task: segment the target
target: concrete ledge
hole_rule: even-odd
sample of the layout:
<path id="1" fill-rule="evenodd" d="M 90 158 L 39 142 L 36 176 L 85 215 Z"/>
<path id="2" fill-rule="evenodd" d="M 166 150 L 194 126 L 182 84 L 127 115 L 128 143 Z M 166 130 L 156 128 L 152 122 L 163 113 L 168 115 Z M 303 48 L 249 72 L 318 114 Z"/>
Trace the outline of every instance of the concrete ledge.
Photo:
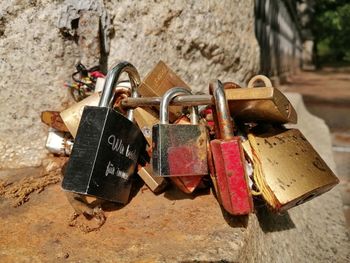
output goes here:
<path id="1" fill-rule="evenodd" d="M 3 262 L 35 261 L 40 262 L 92 262 L 96 261 L 113 262 L 169 262 L 216 261 L 239 262 L 344 262 L 349 261 L 348 240 L 339 192 L 337 188 L 322 196 L 280 215 L 270 214 L 263 204 L 256 204 L 259 208 L 256 214 L 246 217 L 232 217 L 222 212 L 212 193 L 203 191 L 191 198 L 173 189 L 157 197 L 146 188 L 142 188 L 126 207 L 114 206 L 107 207 L 107 222 L 99 231 L 85 234 L 78 229 L 68 226 L 68 219 L 73 211 L 59 185 L 55 185 L 38 194 L 33 194 L 29 202 L 18 208 L 13 208 L 7 200 L 0 200 L 0 237 L 0 255 Z M 287 94 L 299 114 L 298 127 L 310 141 L 333 169 L 335 168 L 331 148 L 329 131 L 323 121 L 313 116 L 306 111 L 300 95 Z M 37 169 L 2 171 L 0 178 L 8 177 L 14 179 L 37 173 Z"/>

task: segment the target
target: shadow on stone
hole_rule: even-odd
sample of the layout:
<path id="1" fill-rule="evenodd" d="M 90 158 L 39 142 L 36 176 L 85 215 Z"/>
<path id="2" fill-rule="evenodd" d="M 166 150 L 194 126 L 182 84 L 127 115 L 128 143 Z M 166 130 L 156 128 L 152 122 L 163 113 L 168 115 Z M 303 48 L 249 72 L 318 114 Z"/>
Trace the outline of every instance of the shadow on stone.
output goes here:
<path id="1" fill-rule="evenodd" d="M 132 200 L 138 193 L 143 186 L 144 186 L 144 182 L 138 177 L 134 177 L 133 180 L 132 188 L 131 189 L 128 203 L 124 205 L 125 204 L 113 203 L 115 202 L 104 201 L 102 205 L 102 209 L 105 211 L 115 211 L 120 209 L 129 204 Z"/>
<path id="2" fill-rule="evenodd" d="M 206 195 L 210 194 L 210 190 L 209 188 L 203 189 L 198 189 L 193 192 L 194 193 L 188 194 L 184 193 L 180 190 L 174 186 L 170 186 L 166 192 L 164 193 L 164 197 L 168 199 L 173 201 L 176 200 L 190 199 L 192 200 L 199 196 Z"/>
<path id="3" fill-rule="evenodd" d="M 222 213 L 223 217 L 229 226 L 233 228 L 243 228 L 241 227 L 247 228 L 248 225 L 249 215 L 246 215 L 234 216 L 230 214 L 221 206 L 220 206 Z"/>
<path id="4" fill-rule="evenodd" d="M 255 200 L 256 201 L 255 203 L 256 213 L 258 220 L 260 226 L 264 233 L 273 232 L 277 232 L 291 229 L 296 227 L 294 223 L 290 217 L 288 212 L 280 213 L 273 213 L 262 200 Z"/>
<path id="5" fill-rule="evenodd" d="M 208 263 L 206 262 L 210 263 L 208 262 L 213 263 L 238 263 L 238 261 L 231 261 L 225 260 L 209 261 L 197 260 L 194 260 L 190 261 L 179 261 L 182 263 Z"/>

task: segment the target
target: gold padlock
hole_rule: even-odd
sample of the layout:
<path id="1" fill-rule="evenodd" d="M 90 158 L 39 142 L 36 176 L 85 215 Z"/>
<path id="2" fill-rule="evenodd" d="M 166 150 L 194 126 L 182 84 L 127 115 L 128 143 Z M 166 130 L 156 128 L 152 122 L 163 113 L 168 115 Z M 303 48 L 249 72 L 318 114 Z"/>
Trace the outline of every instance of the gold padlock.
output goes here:
<path id="1" fill-rule="evenodd" d="M 61 112 L 60 115 L 64 123 L 73 137 L 74 138 L 76 136 L 80 121 L 82 114 L 83 111 L 85 106 L 98 106 L 99 101 L 101 96 L 101 92 L 96 92 L 86 98 L 66 109 Z M 118 95 L 131 93 L 130 92 L 130 83 L 128 82 L 120 82 L 115 89 L 115 98 L 118 98 Z M 121 96 L 121 98 L 125 98 L 127 96 Z M 118 103 L 121 100 L 117 100 Z"/>
<path id="2" fill-rule="evenodd" d="M 147 163 L 146 165 L 142 167 L 140 165 L 137 173 L 148 187 L 150 190 L 156 194 L 157 194 L 161 193 L 168 184 L 166 179 L 158 176 L 153 176 L 152 167 L 150 163 Z"/>
<path id="3" fill-rule="evenodd" d="M 148 145 L 152 146 L 152 126 L 160 122 L 157 113 L 152 110 L 153 109 L 147 108 L 143 108 L 139 107 L 134 110 L 134 117 L 135 121 L 141 130 L 148 144 Z M 150 189 L 152 191 L 157 194 L 159 193 L 167 186 L 168 182 L 166 178 L 153 175 L 152 167 L 150 163 L 146 161 L 144 166 L 139 166 L 138 174 Z M 151 156 L 150 147 L 149 152 L 144 154 Z"/>
<path id="4" fill-rule="evenodd" d="M 134 110 L 134 117 L 135 121 L 143 133 L 144 137 L 145 137 L 148 144 L 148 145 L 152 146 L 152 129 L 153 125 L 159 123 L 159 119 L 158 115 L 155 111 L 150 108 L 143 108 L 139 107 Z"/>
<path id="5" fill-rule="evenodd" d="M 254 181 L 261 195 L 272 208 L 277 211 L 283 211 L 312 199 L 312 198 L 328 191 L 340 182 L 332 171 L 299 130 L 295 129 L 286 129 L 281 126 L 277 127 L 258 125 L 248 132 L 248 138 L 251 150 L 244 146 L 253 163 L 254 169 Z"/>
<path id="6" fill-rule="evenodd" d="M 226 83 L 225 88 L 226 99 L 228 100 L 229 108 L 233 118 L 238 120 L 242 120 L 246 122 L 257 122 L 266 121 L 276 123 L 297 123 L 297 115 L 295 110 L 289 101 L 282 92 L 272 86 L 271 81 L 265 76 L 261 75 L 257 75 L 250 80 L 248 84 L 248 88 L 237 88 L 237 85 L 230 89 L 230 83 Z M 255 83 L 261 80 L 264 84 L 264 87 L 254 88 Z"/>
<path id="7" fill-rule="evenodd" d="M 164 62 L 160 60 L 156 66 L 150 71 L 146 77 L 142 82 L 138 89 L 139 94 L 143 97 L 159 97 L 163 96 L 166 91 L 174 87 L 182 87 L 191 90 L 189 86 L 175 74 L 175 72 L 167 66 Z M 174 121 L 181 115 L 182 111 L 182 107 L 176 106 L 171 106 L 169 109 L 170 113 L 169 117 L 170 121 Z"/>

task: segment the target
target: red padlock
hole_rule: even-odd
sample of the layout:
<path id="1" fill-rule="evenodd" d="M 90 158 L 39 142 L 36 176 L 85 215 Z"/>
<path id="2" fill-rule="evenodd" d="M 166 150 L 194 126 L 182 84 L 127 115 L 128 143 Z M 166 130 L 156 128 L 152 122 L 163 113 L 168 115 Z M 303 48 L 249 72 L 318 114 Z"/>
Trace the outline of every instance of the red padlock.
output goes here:
<path id="1" fill-rule="evenodd" d="M 209 85 L 210 93 L 212 94 L 215 101 L 215 107 L 213 107 L 213 112 L 214 120 L 216 123 L 217 138 L 211 141 L 210 143 L 214 165 L 215 174 L 214 177 L 218 199 L 221 204 L 227 212 L 233 215 L 243 215 L 251 213 L 253 210 L 253 203 L 245 167 L 245 160 L 240 137 L 234 136 L 233 129 L 233 122 L 230 115 L 223 85 L 219 80 Z"/>

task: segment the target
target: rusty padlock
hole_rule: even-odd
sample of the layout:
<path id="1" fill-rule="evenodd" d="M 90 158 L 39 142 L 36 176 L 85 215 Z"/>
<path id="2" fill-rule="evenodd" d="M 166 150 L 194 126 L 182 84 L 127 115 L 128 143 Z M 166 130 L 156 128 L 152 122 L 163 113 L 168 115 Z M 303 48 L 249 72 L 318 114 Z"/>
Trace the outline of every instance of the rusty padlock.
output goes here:
<path id="1" fill-rule="evenodd" d="M 156 175 L 163 176 L 198 176 L 208 174 L 207 159 L 207 134 L 206 129 L 203 125 L 198 125 L 198 111 L 197 107 L 192 107 L 191 121 L 192 125 L 179 125 L 169 124 L 168 105 L 171 100 L 178 95 L 183 94 L 191 94 L 191 92 L 186 89 L 180 88 L 172 88 L 165 93 L 160 104 L 160 123 L 152 127 L 152 142 L 153 146 L 152 161 L 153 170 Z"/>
<path id="2" fill-rule="evenodd" d="M 233 215 L 243 215 L 251 213 L 253 210 L 253 203 L 245 167 L 245 162 L 243 150 L 240 137 L 233 135 L 233 122 L 230 116 L 227 102 L 223 85 L 219 80 L 209 84 L 210 93 L 213 95 L 215 102 L 215 107 L 213 107 L 213 113 L 217 128 L 217 139 L 212 140 L 210 143 L 214 165 L 213 169 L 214 185 L 216 188 L 219 201 L 227 212 Z"/>
<path id="3" fill-rule="evenodd" d="M 195 189 L 197 189 L 201 183 L 203 177 L 201 176 L 173 176 L 169 178 L 173 183 L 178 188 L 183 192 L 187 194 L 193 193 Z M 185 114 L 178 119 L 173 123 L 176 124 L 180 124 L 182 125 L 191 124 L 191 121 Z"/>

